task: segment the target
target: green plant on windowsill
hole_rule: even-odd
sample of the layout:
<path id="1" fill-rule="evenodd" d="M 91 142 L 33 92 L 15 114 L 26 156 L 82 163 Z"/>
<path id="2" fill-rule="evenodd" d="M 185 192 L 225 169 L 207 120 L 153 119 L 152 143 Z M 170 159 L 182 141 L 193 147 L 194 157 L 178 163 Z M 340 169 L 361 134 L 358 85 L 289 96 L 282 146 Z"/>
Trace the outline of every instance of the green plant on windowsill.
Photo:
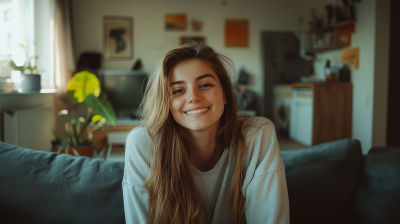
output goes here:
<path id="1" fill-rule="evenodd" d="M 116 125 L 116 116 L 112 106 L 100 89 L 100 83 L 97 77 L 93 74 L 86 71 L 75 74 L 68 83 L 68 89 L 67 96 L 72 104 L 83 103 L 88 107 L 88 112 L 85 118 L 83 117 L 75 118 L 73 112 L 69 113 L 67 110 L 63 110 L 58 113 L 59 116 L 65 116 L 67 120 L 65 127 L 66 136 L 60 138 L 53 128 L 53 135 L 56 141 L 58 140 L 60 146 L 56 147 L 59 153 L 63 151 L 67 154 L 72 154 L 77 156 L 84 155 L 91 157 L 102 157 L 107 149 L 106 147 L 98 153 L 95 149 L 95 145 L 91 141 L 94 132 L 103 128 L 106 122 L 114 126 Z M 107 154 L 109 155 L 111 151 L 111 145 L 109 145 Z"/>
<path id="2" fill-rule="evenodd" d="M 20 71 L 22 75 L 23 74 L 40 74 L 40 71 L 38 70 L 37 63 L 39 56 L 37 55 L 30 57 L 29 58 L 28 53 L 25 46 L 22 44 L 20 44 L 20 47 L 22 47 L 25 53 L 26 59 L 25 63 L 20 66 L 17 65 L 14 60 L 9 60 L 5 62 L 5 64 L 9 64 L 12 69 L 16 71 Z"/>

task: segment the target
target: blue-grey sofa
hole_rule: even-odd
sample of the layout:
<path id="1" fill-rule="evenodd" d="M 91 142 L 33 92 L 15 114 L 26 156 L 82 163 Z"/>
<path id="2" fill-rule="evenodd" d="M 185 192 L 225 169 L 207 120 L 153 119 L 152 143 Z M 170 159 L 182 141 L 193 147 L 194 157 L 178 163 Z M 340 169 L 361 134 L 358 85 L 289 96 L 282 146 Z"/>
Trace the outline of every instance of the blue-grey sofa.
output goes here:
<path id="1" fill-rule="evenodd" d="M 285 164 L 289 196 L 291 223 L 305 223 L 310 224 L 315 223 L 344 224 L 349 223 L 382 224 L 400 223 L 400 149 L 394 148 L 372 148 L 366 157 L 362 155 L 359 140 L 345 139 L 300 150 L 288 151 L 281 152 Z M 121 183 L 123 175 L 124 162 L 116 162 L 45 152 L 34 151 L 0 142 L 0 223 L 25 223 L 56 224 L 125 223 Z"/>

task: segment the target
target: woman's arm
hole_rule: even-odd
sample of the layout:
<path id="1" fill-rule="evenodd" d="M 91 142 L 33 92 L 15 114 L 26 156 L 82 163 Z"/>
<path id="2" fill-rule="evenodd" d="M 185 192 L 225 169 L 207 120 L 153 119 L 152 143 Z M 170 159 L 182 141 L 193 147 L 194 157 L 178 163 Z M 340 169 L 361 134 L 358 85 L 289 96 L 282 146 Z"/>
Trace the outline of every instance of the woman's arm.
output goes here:
<path id="1" fill-rule="evenodd" d="M 247 189 L 247 196 L 245 206 L 246 219 L 247 223 L 251 223 L 276 224 L 274 223 L 284 224 L 289 223 L 289 203 L 284 167 L 260 176 L 254 177 Z"/>
<path id="2" fill-rule="evenodd" d="M 284 164 L 280 153 L 279 144 L 276 136 L 274 123 L 265 118 L 255 118 L 248 123 L 257 123 L 262 125 L 252 125 L 250 129 L 243 134 L 246 139 L 247 165 L 246 175 L 243 185 L 243 194 L 246 199 L 245 206 L 245 212 L 247 223 L 289 223 L 289 204 Z"/>
<path id="3" fill-rule="evenodd" d="M 126 182 L 122 182 L 123 190 L 123 194 L 124 208 L 126 223 L 129 224 L 143 224 L 148 223 L 148 195 L 146 189 L 142 186 L 134 185 Z"/>
<path id="4" fill-rule="evenodd" d="M 124 175 L 122 184 L 124 207 L 126 223 L 144 224 L 148 222 L 148 195 L 147 191 L 143 186 L 144 183 L 149 171 L 150 158 L 149 153 L 149 138 L 146 129 L 142 127 L 138 127 L 131 131 L 127 137 L 125 151 L 125 160 Z"/>

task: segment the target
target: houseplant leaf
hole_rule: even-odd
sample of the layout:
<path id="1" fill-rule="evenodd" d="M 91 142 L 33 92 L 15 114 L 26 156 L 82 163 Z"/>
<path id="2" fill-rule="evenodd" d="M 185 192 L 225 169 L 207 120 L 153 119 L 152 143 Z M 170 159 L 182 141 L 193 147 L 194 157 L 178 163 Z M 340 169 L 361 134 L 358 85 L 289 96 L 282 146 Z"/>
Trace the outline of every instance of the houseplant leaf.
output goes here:
<path id="1" fill-rule="evenodd" d="M 82 102 L 90 95 L 94 95 L 97 98 L 100 94 L 100 83 L 98 79 L 95 75 L 91 73 L 86 71 L 82 71 L 74 75 L 70 80 L 68 84 L 68 91 L 74 91 L 73 97 L 74 96 L 80 104 Z"/>
<path id="2" fill-rule="evenodd" d="M 67 96 L 69 100 L 72 105 L 79 103 L 77 99 L 76 97 L 75 99 L 74 93 L 75 95 L 75 91 L 67 91 Z"/>
<path id="3" fill-rule="evenodd" d="M 24 72 L 25 68 L 24 66 L 17 66 L 13 60 L 9 60 L 8 62 L 13 70 L 18 71 L 20 71 L 22 73 Z"/>
<path id="4" fill-rule="evenodd" d="M 97 114 L 100 115 L 106 119 L 106 121 L 114 126 L 116 126 L 116 116 L 112 106 L 110 102 L 105 98 L 103 94 L 100 94 L 98 98 L 97 98 L 93 95 L 88 95 L 85 101 L 86 106 L 92 108 L 95 115 Z"/>

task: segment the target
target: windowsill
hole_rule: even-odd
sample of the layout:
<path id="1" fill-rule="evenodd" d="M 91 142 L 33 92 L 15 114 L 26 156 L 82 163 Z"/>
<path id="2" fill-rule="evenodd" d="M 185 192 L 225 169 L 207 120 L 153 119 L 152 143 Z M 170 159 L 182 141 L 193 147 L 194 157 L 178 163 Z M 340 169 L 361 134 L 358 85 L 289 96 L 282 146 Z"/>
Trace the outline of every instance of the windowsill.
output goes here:
<path id="1" fill-rule="evenodd" d="M 36 91 L 28 92 L 22 91 L 6 92 L 0 92 L 0 94 L 4 95 L 8 95 L 23 94 L 43 94 L 52 93 L 56 93 L 56 89 L 41 89 L 40 91 Z"/>

